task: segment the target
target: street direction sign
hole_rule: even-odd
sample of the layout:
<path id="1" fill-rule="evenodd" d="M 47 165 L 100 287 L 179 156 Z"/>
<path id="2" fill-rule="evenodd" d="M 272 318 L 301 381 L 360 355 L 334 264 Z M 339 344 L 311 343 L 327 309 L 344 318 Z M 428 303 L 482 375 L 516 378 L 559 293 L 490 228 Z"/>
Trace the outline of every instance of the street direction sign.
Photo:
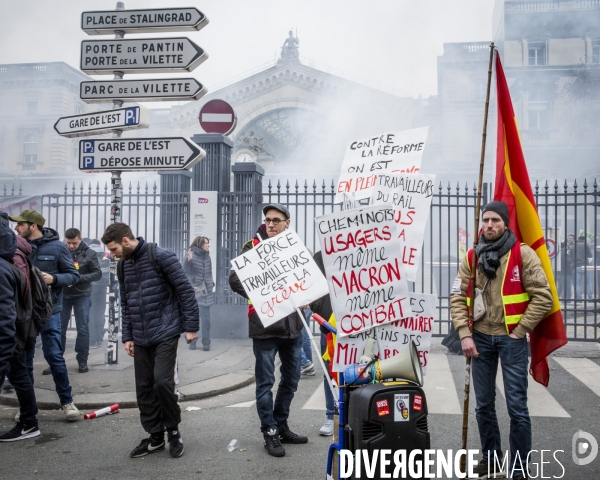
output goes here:
<path id="1" fill-rule="evenodd" d="M 54 128 L 58 134 L 69 138 L 98 134 L 109 133 L 114 130 L 125 130 L 147 128 L 150 124 L 150 112 L 147 108 L 139 106 L 135 106 L 72 116 L 62 117 L 55 123 Z"/>
<path id="2" fill-rule="evenodd" d="M 79 140 L 79 169 L 86 172 L 113 171 L 136 171 L 189 170 L 207 154 L 204 150 L 182 137 L 162 137 L 158 138 L 133 138 L 90 140 Z"/>
<path id="3" fill-rule="evenodd" d="M 132 102 L 151 101 L 178 101 L 197 100 L 207 93 L 205 87 L 194 78 L 175 78 L 171 79 L 133 80 L 83 81 L 80 85 L 80 98 L 87 103 L 103 103 L 114 100 L 119 100 Z"/>
<path id="4" fill-rule="evenodd" d="M 208 18 L 201 12 L 195 8 L 164 8 L 160 9 L 153 9 L 96 11 L 82 12 L 81 27 L 88 35 L 112 35 L 117 30 L 127 33 L 186 31 L 198 31 L 208 24 Z"/>
<path id="5" fill-rule="evenodd" d="M 234 110 L 232 106 L 224 100 L 214 99 L 206 103 L 201 109 L 199 115 L 199 120 L 201 128 L 207 133 L 218 133 L 226 135 L 230 133 L 235 127 L 237 122 L 237 118 Z"/>
<path id="6" fill-rule="evenodd" d="M 209 57 L 204 50 L 186 37 L 173 37 L 171 38 L 135 39 L 83 40 L 81 46 L 80 68 L 84 73 L 95 74 L 112 74 L 116 71 L 127 73 L 155 73 L 163 71 L 190 72 Z"/>

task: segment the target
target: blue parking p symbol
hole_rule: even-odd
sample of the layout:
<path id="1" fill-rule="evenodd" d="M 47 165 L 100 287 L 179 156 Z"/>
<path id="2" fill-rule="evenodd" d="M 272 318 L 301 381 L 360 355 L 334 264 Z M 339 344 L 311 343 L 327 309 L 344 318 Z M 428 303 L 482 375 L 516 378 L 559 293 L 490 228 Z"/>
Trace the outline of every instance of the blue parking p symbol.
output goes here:
<path id="1" fill-rule="evenodd" d="M 129 108 L 125 110 L 125 125 L 134 125 L 139 122 L 138 121 L 138 109 L 139 108 L 135 107 L 133 108 Z"/>
<path id="2" fill-rule="evenodd" d="M 83 146 L 83 153 L 94 153 L 95 151 L 94 145 L 95 141 L 91 140 L 82 140 L 81 142 Z"/>
<path id="3" fill-rule="evenodd" d="M 83 169 L 92 169 L 94 166 L 94 157 L 92 156 L 84 156 L 82 161 Z"/>

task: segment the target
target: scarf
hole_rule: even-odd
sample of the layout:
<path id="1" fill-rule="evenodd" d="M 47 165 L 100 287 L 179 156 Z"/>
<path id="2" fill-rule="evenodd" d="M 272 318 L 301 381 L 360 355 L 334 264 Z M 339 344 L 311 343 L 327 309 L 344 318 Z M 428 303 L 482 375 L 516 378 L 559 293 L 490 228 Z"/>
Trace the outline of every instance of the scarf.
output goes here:
<path id="1" fill-rule="evenodd" d="M 514 233 L 511 229 L 507 229 L 501 237 L 491 242 L 487 242 L 483 234 L 479 237 L 479 243 L 476 248 L 476 253 L 479 260 L 478 269 L 482 271 L 488 279 L 496 279 L 496 271 L 500 265 L 500 258 L 509 252 L 515 244 L 517 239 Z"/>

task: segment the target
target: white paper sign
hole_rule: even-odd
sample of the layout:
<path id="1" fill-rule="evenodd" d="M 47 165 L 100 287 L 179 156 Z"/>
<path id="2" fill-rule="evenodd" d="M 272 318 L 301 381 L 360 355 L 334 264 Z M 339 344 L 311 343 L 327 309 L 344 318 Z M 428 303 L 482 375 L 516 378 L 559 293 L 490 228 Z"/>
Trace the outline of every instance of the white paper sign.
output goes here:
<path id="1" fill-rule="evenodd" d="M 436 296 L 430 294 L 410 293 L 410 304 L 414 312 L 412 316 L 377 328 L 377 333 L 382 349 L 381 353 L 375 343 L 374 353 L 380 354 L 380 359 L 384 360 L 396 355 L 408 346 L 411 339 L 415 341 L 419 355 L 421 365 L 424 375 L 426 372 L 434 320 Z M 334 353 L 334 363 L 333 370 L 337 372 L 344 372 L 345 368 L 358 363 L 360 358 L 363 354 L 368 338 L 373 336 L 372 330 L 363 332 L 345 337 L 338 337 Z"/>
<path id="2" fill-rule="evenodd" d="M 393 175 L 379 175 L 372 191 L 371 204 L 385 204 L 393 207 L 395 220 L 398 228 L 398 238 L 400 242 L 402 254 L 402 260 L 408 281 L 416 281 L 418 267 L 422 250 L 424 234 L 434 191 L 435 181 L 435 175 L 401 175 L 395 174 Z"/>
<path id="3" fill-rule="evenodd" d="M 231 263 L 265 328 L 294 312 L 296 308 L 303 306 L 329 293 L 326 280 L 296 232 L 288 229 L 277 236 L 265 239 L 249 251 L 233 259 Z"/>
<path id="4" fill-rule="evenodd" d="M 333 213 L 315 219 L 333 309 L 335 313 L 338 335 L 342 337 L 401 319 L 412 315 L 405 273 L 402 269 L 400 245 L 398 241 L 393 209 L 385 204 Z"/>
<path id="5" fill-rule="evenodd" d="M 428 127 L 424 127 L 405 131 L 387 132 L 368 138 L 364 138 L 350 141 L 347 146 L 336 191 L 335 203 L 342 202 L 344 193 L 349 194 L 355 193 L 355 200 L 370 198 L 372 189 L 376 184 L 379 174 L 413 173 L 419 173 L 423 151 L 426 144 Z"/>

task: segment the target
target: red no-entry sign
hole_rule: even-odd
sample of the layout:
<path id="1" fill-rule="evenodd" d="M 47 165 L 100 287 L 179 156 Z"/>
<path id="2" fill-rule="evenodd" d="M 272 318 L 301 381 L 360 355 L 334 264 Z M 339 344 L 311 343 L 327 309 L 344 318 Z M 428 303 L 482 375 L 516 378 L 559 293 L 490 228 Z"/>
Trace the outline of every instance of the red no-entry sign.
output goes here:
<path id="1" fill-rule="evenodd" d="M 226 135 L 230 133 L 235 128 L 237 120 L 233 107 L 228 103 L 220 99 L 216 99 L 208 102 L 200 109 L 199 120 L 201 128 L 207 133 L 218 133 Z"/>

